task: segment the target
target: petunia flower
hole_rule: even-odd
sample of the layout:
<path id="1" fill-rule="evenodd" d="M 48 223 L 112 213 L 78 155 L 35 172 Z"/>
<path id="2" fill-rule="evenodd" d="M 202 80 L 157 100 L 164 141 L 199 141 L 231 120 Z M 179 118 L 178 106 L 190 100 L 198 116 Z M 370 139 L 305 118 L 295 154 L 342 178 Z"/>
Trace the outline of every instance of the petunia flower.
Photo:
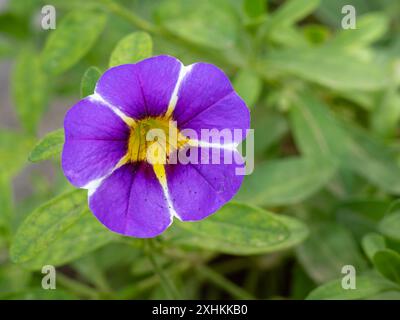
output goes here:
<path id="1" fill-rule="evenodd" d="M 235 92 L 227 76 L 220 69 L 210 64 L 200 62 L 186 67 L 178 59 L 168 56 L 156 56 L 136 63 L 117 66 L 106 71 L 97 83 L 94 94 L 82 99 L 67 112 L 64 123 L 65 141 L 62 156 L 62 168 L 67 179 L 76 187 L 88 189 L 89 208 L 101 223 L 114 232 L 129 236 L 144 238 L 157 236 L 169 227 L 175 217 L 183 221 L 195 221 L 203 219 L 216 211 L 236 194 L 244 176 L 237 173 L 237 169 L 245 166 L 235 147 L 244 139 L 250 124 L 249 110 L 243 101 Z M 206 129 L 229 132 L 233 137 L 231 142 L 221 141 L 217 142 L 202 138 L 201 132 Z M 149 132 L 154 129 L 161 130 L 168 142 L 174 134 L 176 142 L 163 143 L 159 140 L 148 141 Z M 176 156 L 177 152 L 194 155 L 197 161 L 183 163 Z M 156 158 L 163 155 L 164 162 L 152 160 L 150 148 L 164 145 L 153 150 Z M 199 135 L 193 139 L 184 133 L 190 130 Z M 218 161 L 207 161 L 215 153 Z M 234 161 L 227 159 L 233 155 Z"/>

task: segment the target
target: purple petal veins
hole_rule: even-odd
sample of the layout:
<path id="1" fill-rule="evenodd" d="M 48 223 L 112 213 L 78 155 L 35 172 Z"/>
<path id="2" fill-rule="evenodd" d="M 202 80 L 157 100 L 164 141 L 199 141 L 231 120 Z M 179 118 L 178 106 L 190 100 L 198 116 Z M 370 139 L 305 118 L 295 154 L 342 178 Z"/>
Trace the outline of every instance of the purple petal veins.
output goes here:
<path id="1" fill-rule="evenodd" d="M 126 235 L 144 238 L 153 237 L 163 232 L 172 222 L 172 218 L 161 186 L 155 175 L 151 165 L 144 163 L 136 165 L 130 164 L 125 165 L 118 169 L 98 187 L 96 191 L 89 199 L 89 207 L 100 221 L 112 231 Z"/>
<path id="2" fill-rule="evenodd" d="M 65 175 L 72 184 L 78 187 L 83 187 L 92 181 L 100 178 L 110 173 L 126 152 L 126 140 L 129 135 L 129 129 L 123 121 L 113 112 L 103 104 L 95 102 L 88 98 L 85 98 L 68 111 L 64 121 L 65 133 L 65 142 L 62 157 L 62 165 Z"/>
<path id="3" fill-rule="evenodd" d="M 241 129 L 243 134 L 233 142 L 240 143 L 245 137 L 245 131 L 250 127 L 250 116 L 249 111 L 242 99 L 236 94 L 227 76 L 219 69 L 211 64 L 203 63 L 197 63 L 192 66 L 191 71 L 182 82 L 178 94 L 179 98 L 174 113 L 174 119 L 178 122 L 178 126 L 183 129 L 188 128 L 195 130 L 200 137 L 201 129 L 216 129 L 220 130 L 225 129 Z"/>
<path id="4" fill-rule="evenodd" d="M 169 191 L 171 200 L 178 218 L 183 221 L 194 221 L 203 219 L 213 213 L 234 196 L 239 189 L 242 182 L 243 176 L 237 176 L 234 170 L 238 167 L 243 167 L 243 164 L 237 164 L 233 162 L 229 164 L 225 163 L 224 157 L 234 156 L 237 151 L 227 149 L 223 150 L 217 150 L 213 148 L 205 148 L 197 152 L 199 158 L 206 154 L 208 159 L 212 157 L 211 153 L 218 152 L 220 159 L 219 164 L 203 164 L 207 161 L 197 161 L 197 164 L 186 164 L 166 165 L 166 171 Z"/>
<path id="5" fill-rule="evenodd" d="M 146 116 L 159 116 L 166 112 L 171 95 L 177 82 L 182 65 L 180 61 L 174 58 L 167 56 L 160 56 L 147 59 L 139 63 L 135 64 L 122 65 L 112 68 L 105 72 L 98 82 L 95 91 L 98 94 L 111 104 L 119 109 L 126 115 L 135 119 L 140 119 Z"/>

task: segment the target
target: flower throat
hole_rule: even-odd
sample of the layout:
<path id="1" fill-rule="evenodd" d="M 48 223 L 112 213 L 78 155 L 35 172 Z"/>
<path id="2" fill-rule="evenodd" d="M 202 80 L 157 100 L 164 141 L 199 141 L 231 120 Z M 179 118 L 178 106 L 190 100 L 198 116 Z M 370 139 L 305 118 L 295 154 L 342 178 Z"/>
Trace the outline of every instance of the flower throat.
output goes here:
<path id="1" fill-rule="evenodd" d="M 130 125 L 130 133 L 128 143 L 128 151 L 124 158 L 125 162 L 135 162 L 146 161 L 153 164 L 163 164 L 167 163 L 170 154 L 182 147 L 188 142 L 188 138 L 184 137 L 180 132 L 176 125 L 176 122 L 169 117 L 162 116 L 164 117 L 147 117 L 143 119 L 135 121 Z"/>

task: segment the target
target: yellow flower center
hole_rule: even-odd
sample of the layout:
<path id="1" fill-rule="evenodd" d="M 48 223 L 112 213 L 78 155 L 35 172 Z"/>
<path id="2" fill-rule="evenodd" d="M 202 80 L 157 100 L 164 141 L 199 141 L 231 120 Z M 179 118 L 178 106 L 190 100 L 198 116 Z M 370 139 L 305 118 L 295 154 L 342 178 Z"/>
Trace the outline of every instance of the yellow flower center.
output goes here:
<path id="1" fill-rule="evenodd" d="M 176 151 L 185 145 L 190 140 L 181 134 L 176 126 L 176 123 L 169 117 L 164 116 L 160 117 L 149 117 L 129 123 L 130 127 L 130 134 L 128 144 L 128 149 L 127 153 L 123 159 L 124 163 L 131 162 L 147 161 L 152 164 L 166 164 L 171 153 Z"/>

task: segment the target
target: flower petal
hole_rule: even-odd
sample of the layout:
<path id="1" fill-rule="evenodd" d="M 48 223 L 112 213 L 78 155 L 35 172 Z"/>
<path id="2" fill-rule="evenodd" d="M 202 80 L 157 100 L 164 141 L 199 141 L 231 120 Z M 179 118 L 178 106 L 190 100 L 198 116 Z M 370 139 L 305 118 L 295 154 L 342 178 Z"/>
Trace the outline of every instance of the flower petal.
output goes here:
<path id="1" fill-rule="evenodd" d="M 139 62 L 135 64 L 128 64 L 119 66 L 112 68 L 105 72 L 96 85 L 95 93 L 99 95 L 107 102 L 121 111 L 126 115 L 135 119 L 140 119 L 147 116 L 158 116 L 166 112 L 173 92 L 177 82 L 182 65 L 180 61 L 170 56 L 156 56 Z"/>
<path id="2" fill-rule="evenodd" d="M 127 151 L 127 140 L 129 136 L 129 128 L 115 113 L 106 106 L 97 101 L 94 101 L 90 98 L 85 98 L 72 107 L 68 112 L 64 120 L 65 140 L 62 156 L 62 166 L 65 175 L 72 184 L 78 187 L 83 187 L 95 180 L 101 178 L 110 173 Z"/>
<path id="3" fill-rule="evenodd" d="M 194 221 L 203 219 L 217 210 L 234 196 L 239 189 L 243 179 L 243 175 L 237 175 L 236 168 L 244 168 L 244 164 L 240 155 L 236 150 L 209 148 L 199 148 L 191 147 L 187 149 L 187 154 L 194 152 L 198 164 L 188 163 L 190 164 L 170 164 L 166 166 L 166 174 L 168 187 L 169 197 L 177 216 L 184 221 Z M 213 164 L 210 159 L 216 159 L 219 163 Z M 209 164 L 206 163 L 209 158 Z M 239 158 L 241 162 L 237 161 Z"/>
<path id="4" fill-rule="evenodd" d="M 232 138 L 230 142 L 240 143 L 245 137 L 250 125 L 250 115 L 249 110 L 244 102 L 235 92 L 227 76 L 220 69 L 210 64 L 202 63 L 198 63 L 193 65 L 191 69 L 181 83 L 178 93 L 178 101 L 173 114 L 179 128 L 184 129 L 189 128 L 195 130 L 200 139 L 201 129 L 216 129 L 221 130 L 226 129 L 231 131 Z M 242 133 L 234 137 L 233 132 L 234 129 L 240 129 Z"/>
<path id="5" fill-rule="evenodd" d="M 95 215 L 106 227 L 115 232 L 129 236 L 144 238 L 154 237 L 163 232 L 172 222 L 172 216 L 169 210 L 168 205 L 161 186 L 154 173 L 152 166 L 145 163 L 139 164 L 127 164 L 118 169 L 99 186 L 89 198 L 89 207 Z"/>

